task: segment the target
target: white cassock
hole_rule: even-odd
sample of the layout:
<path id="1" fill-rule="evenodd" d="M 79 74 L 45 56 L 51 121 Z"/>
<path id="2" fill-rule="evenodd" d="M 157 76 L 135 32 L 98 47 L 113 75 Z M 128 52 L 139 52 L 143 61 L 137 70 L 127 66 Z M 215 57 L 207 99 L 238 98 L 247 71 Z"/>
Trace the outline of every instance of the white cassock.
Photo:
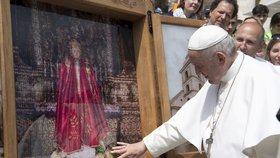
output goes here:
<path id="1" fill-rule="evenodd" d="M 251 147 L 244 150 L 244 153 L 250 157 L 251 158 L 280 158 L 280 134 L 276 134 L 278 135 L 273 135 L 265 138 L 260 142 L 254 146 Z M 279 65 L 275 65 L 273 66 L 278 73 L 280 73 L 280 67 Z"/>
<path id="2" fill-rule="evenodd" d="M 203 150 L 201 146 L 202 142 L 205 150 L 207 149 L 206 139 L 210 137 L 213 116 L 217 117 L 220 113 L 213 135 L 214 140 L 210 152 L 211 158 L 243 158 L 248 157 L 242 152 L 247 148 L 253 147 L 269 136 L 280 134 L 280 124 L 276 118 L 276 114 L 280 106 L 280 76 L 270 64 L 263 64 L 239 51 L 238 56 L 222 80 L 221 86 L 217 85 L 213 85 L 206 82 L 197 95 L 190 100 L 169 120 L 143 139 L 144 143 L 151 154 L 156 157 L 177 146 L 187 141 L 193 144 L 199 151 Z M 269 153 L 274 155 L 274 158 L 276 153 Z"/>

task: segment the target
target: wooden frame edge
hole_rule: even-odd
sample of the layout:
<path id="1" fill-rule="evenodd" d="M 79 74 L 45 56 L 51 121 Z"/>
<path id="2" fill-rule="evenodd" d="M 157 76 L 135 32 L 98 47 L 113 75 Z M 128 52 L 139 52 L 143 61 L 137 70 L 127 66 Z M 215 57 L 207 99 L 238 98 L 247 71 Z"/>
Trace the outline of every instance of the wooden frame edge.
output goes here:
<path id="1" fill-rule="evenodd" d="M 151 16 L 153 21 L 154 40 L 156 71 L 156 75 L 158 82 L 158 88 L 159 100 L 161 107 L 162 123 L 170 119 L 172 114 L 171 113 L 171 108 L 168 89 L 167 73 L 166 66 L 166 61 L 164 45 L 162 28 L 162 24 L 167 24 L 181 26 L 197 27 L 197 28 L 202 26 L 205 22 L 200 20 L 186 19 L 167 16 L 164 16 L 155 14 Z M 178 157 L 193 158 L 200 154 L 196 153 L 198 152 L 193 152 L 177 153 L 173 150 L 170 151 L 166 153 L 166 154 L 168 158 Z"/>
<path id="2" fill-rule="evenodd" d="M 166 24 L 182 26 L 198 27 L 202 26 L 205 22 L 201 20 L 197 20 L 180 18 L 170 16 L 166 16 L 155 14 L 153 14 L 152 17 L 153 22 L 154 40 L 155 55 L 156 65 L 156 70 L 158 82 L 159 95 L 159 99 L 161 106 L 162 122 L 164 122 L 168 120 L 171 116 L 170 104 L 168 90 L 167 72 L 166 67 L 165 55 L 163 37 L 162 28 L 162 24 Z M 161 43 L 163 44 L 158 44 Z"/>
<path id="3" fill-rule="evenodd" d="M 16 143 L 17 145 L 16 128 L 16 113 L 15 94 L 14 75 L 13 71 L 14 67 L 13 62 L 12 37 L 11 24 L 10 1 L 8 0 L 2 0 L 0 4 L 1 15 L 0 34 L 1 62 L 1 69 L 2 99 L 3 113 L 3 117 L 4 151 L 4 158 L 13 157 L 17 157 L 17 148 Z"/>

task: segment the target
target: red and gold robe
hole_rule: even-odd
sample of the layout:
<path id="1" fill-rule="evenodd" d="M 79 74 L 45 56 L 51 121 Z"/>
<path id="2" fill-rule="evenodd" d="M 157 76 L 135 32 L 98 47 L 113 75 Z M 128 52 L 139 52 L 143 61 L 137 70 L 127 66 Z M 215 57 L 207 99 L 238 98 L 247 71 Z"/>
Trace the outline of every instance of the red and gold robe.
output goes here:
<path id="1" fill-rule="evenodd" d="M 97 84 L 94 71 L 85 60 L 81 59 L 75 59 L 72 57 L 67 57 L 61 64 L 58 87 L 57 96 L 56 119 L 56 124 L 55 124 L 57 140 L 58 142 L 59 148 L 65 152 L 72 152 L 80 149 L 82 145 L 93 147 L 99 146 L 99 141 L 106 136 L 109 131 L 104 114 L 104 111 Z"/>

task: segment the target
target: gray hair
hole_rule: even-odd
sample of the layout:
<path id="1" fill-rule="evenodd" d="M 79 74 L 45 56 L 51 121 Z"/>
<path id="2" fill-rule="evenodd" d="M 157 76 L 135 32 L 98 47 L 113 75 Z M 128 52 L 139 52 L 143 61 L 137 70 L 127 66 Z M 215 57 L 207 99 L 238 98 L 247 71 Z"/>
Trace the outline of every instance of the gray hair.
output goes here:
<path id="1" fill-rule="evenodd" d="M 228 33 L 227 37 L 220 42 L 211 47 L 205 49 L 200 51 L 202 53 L 208 54 L 209 55 L 213 55 L 213 53 L 217 52 L 221 51 L 219 52 L 224 52 L 226 54 L 230 56 L 233 56 L 236 52 L 235 44 L 233 39 Z"/>

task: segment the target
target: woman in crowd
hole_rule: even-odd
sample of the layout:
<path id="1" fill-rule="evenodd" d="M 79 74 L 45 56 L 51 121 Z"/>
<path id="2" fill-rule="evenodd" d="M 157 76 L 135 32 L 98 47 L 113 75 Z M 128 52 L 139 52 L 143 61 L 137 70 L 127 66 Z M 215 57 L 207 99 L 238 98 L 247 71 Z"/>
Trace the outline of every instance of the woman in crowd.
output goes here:
<path id="1" fill-rule="evenodd" d="M 267 47 L 267 55 L 270 62 L 274 65 L 280 65 L 280 34 L 276 34 L 272 35 L 272 38 L 269 43 Z"/>
<path id="2" fill-rule="evenodd" d="M 203 5 L 203 0 L 181 0 L 179 6 L 175 11 L 174 9 L 173 16 L 176 17 L 187 18 L 196 19 L 200 19 L 199 13 Z"/>

